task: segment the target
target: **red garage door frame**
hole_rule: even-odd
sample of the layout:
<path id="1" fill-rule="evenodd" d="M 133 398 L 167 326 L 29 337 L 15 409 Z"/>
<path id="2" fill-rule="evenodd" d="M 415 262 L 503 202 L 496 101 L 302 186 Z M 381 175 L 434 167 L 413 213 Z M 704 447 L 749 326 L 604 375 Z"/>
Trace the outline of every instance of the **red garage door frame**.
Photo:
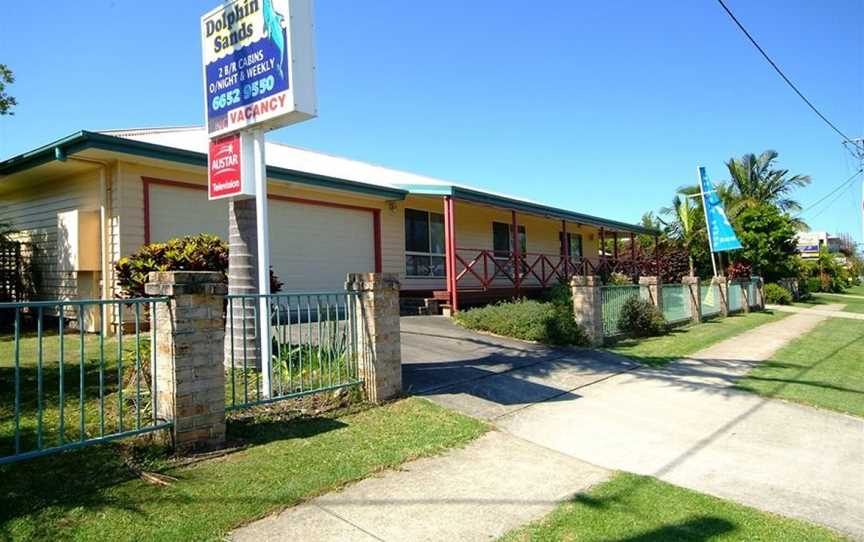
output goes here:
<path id="1" fill-rule="evenodd" d="M 373 244 L 375 273 L 382 273 L 381 217 L 381 210 L 376 208 L 346 204 L 310 199 L 268 194 L 268 200 L 283 201 L 323 207 L 364 211 L 372 214 L 373 224 Z M 144 244 L 150 244 L 150 185 L 169 186 L 197 190 L 204 192 L 206 197 L 207 186 L 187 182 L 158 178 L 142 176 L 144 227 Z"/>

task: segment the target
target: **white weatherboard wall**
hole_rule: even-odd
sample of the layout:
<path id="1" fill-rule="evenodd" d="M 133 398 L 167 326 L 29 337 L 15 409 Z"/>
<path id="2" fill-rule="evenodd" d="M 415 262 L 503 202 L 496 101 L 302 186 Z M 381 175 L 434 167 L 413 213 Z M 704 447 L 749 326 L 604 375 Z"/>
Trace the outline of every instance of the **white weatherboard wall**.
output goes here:
<path id="1" fill-rule="evenodd" d="M 370 272 L 374 270 L 374 248 L 373 215 L 369 211 L 329 207 L 270 199 L 269 206 L 271 264 L 278 277 L 284 284 L 283 291 L 313 291 L 342 289 L 348 272 Z M 182 187 L 151 184 L 149 189 L 150 205 L 150 242 L 160 242 L 175 237 L 206 232 L 227 239 L 227 200 L 208 202 L 205 191 Z"/>

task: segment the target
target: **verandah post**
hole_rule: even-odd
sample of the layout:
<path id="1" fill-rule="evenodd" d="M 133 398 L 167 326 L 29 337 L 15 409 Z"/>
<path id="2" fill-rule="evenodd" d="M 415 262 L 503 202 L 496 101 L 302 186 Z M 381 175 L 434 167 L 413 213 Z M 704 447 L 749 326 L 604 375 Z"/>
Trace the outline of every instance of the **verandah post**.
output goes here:
<path id="1" fill-rule="evenodd" d="M 456 258 L 454 202 L 452 196 L 444 196 L 445 254 L 445 267 L 446 283 L 451 313 L 458 311 L 458 293 L 456 271 Z"/>
<path id="2" fill-rule="evenodd" d="M 569 279 L 570 275 L 569 271 L 570 263 L 570 246 L 566 224 L 566 220 L 562 220 L 562 246 L 563 248 L 562 252 L 564 259 L 564 270 L 563 274 L 565 279 Z"/>
<path id="3" fill-rule="evenodd" d="M 521 280 L 520 275 L 520 267 L 521 259 L 518 228 L 517 219 L 515 210 L 511 210 L 511 233 L 513 246 L 514 272 L 514 283 L 517 294 L 517 296 L 520 289 Z"/>

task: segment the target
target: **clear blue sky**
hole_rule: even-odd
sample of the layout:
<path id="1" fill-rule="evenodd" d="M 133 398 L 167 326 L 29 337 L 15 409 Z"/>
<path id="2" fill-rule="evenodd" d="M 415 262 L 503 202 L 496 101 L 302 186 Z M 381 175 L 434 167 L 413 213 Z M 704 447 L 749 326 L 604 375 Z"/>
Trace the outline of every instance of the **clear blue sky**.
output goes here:
<path id="1" fill-rule="evenodd" d="M 677 186 L 695 181 L 696 165 L 706 165 L 713 179 L 725 179 L 724 159 L 773 147 L 779 151 L 783 167 L 813 176 L 813 185 L 796 195 L 807 206 L 855 172 L 855 166 L 839 139 L 786 87 L 713 0 L 581 2 L 567 1 L 439 0 L 435 2 L 318 0 L 316 6 L 319 118 L 270 134 L 276 140 L 492 189 L 616 219 L 637 221 L 643 212 L 668 204 Z M 14 69 L 18 81 L 10 89 L 20 102 L 14 117 L 0 117 L 0 156 L 6 158 L 79 130 L 202 123 L 203 106 L 198 26 L 200 15 L 218 4 L 213 0 L 136 2 L 131 0 L 64 2 L 15 2 L 15 14 L 0 20 L 0 61 Z M 864 135 L 864 1 L 728 0 L 729 6 L 793 80 L 826 115 L 853 137 Z M 806 215 L 814 229 L 850 232 L 861 241 L 860 182 L 828 207 Z"/>

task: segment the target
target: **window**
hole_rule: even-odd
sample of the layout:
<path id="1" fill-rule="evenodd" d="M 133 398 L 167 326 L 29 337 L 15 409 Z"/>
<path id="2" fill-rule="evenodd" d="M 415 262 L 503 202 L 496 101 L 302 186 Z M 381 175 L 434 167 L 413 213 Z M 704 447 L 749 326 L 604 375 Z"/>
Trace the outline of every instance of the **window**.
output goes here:
<path id="1" fill-rule="evenodd" d="M 572 261 L 573 260 L 581 258 L 583 254 L 583 249 L 582 240 L 583 242 L 582 234 L 567 232 L 567 240 L 569 247 L 569 253 Z M 561 255 L 564 256 L 565 254 L 564 236 L 562 231 L 559 236 L 561 243 Z"/>
<path id="2" fill-rule="evenodd" d="M 493 250 L 495 258 L 509 258 L 512 253 L 512 225 L 507 223 L 493 222 Z M 524 255 L 527 251 L 527 239 L 526 230 L 524 225 L 518 225 L 520 253 Z"/>
<path id="3" fill-rule="evenodd" d="M 410 209 L 405 209 L 405 216 L 406 275 L 414 277 L 445 277 L 445 265 L 444 218 L 442 214 Z"/>

